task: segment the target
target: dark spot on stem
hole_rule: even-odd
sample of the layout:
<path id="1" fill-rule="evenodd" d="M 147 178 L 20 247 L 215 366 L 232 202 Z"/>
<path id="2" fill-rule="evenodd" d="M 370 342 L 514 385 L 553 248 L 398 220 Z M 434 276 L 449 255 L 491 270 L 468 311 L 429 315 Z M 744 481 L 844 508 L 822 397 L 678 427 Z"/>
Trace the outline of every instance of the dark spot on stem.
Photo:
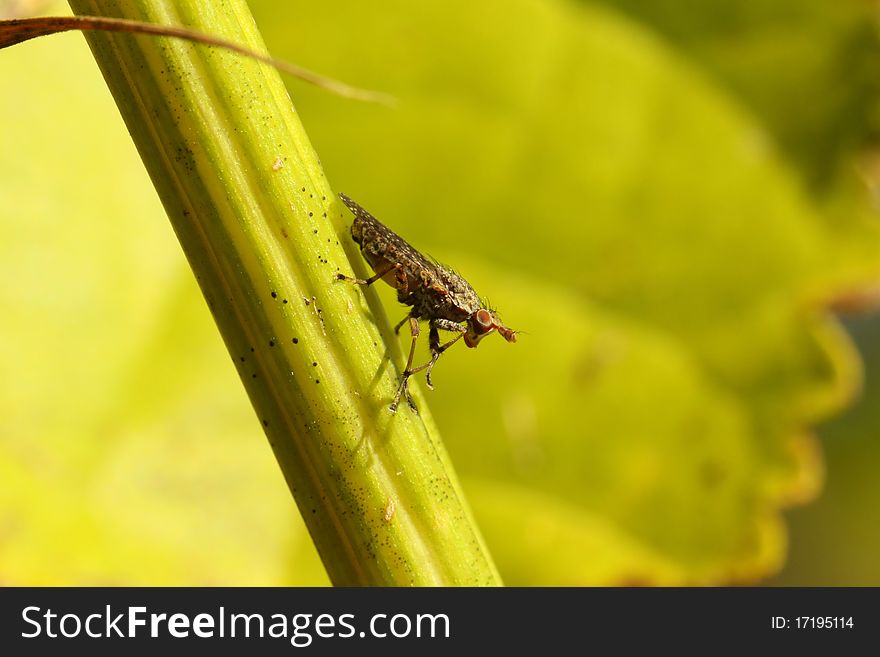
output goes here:
<path id="1" fill-rule="evenodd" d="M 274 291 L 272 291 L 271 293 L 272 299 L 277 298 L 277 293 Z"/>
<path id="2" fill-rule="evenodd" d="M 299 341 L 297 337 L 293 337 L 292 340 L 293 344 L 298 344 Z"/>
<path id="3" fill-rule="evenodd" d="M 274 347 L 275 343 L 273 340 L 270 340 L 268 344 L 269 344 L 270 347 Z"/>

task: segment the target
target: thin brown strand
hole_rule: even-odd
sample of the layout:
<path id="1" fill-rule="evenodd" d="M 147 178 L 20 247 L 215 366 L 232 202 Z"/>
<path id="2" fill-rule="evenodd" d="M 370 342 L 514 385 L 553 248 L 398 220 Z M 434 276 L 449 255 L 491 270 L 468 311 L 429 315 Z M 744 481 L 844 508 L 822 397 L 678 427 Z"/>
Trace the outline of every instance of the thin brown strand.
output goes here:
<path id="1" fill-rule="evenodd" d="M 0 49 L 35 38 L 68 31 L 101 31 L 145 34 L 182 39 L 232 51 L 264 63 L 301 80 L 335 94 L 348 98 L 392 106 L 395 101 L 393 97 L 382 93 L 353 87 L 342 82 L 228 40 L 178 26 L 162 25 L 124 19 L 92 16 L 73 16 L 69 17 L 46 17 L 0 20 Z"/>

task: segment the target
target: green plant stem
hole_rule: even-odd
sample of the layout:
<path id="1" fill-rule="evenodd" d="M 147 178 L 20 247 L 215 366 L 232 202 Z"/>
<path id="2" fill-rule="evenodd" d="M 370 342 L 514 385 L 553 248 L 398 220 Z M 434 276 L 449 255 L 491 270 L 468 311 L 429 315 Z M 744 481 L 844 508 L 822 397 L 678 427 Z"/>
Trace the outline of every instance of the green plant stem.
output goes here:
<path id="1" fill-rule="evenodd" d="M 421 416 L 404 407 L 394 416 L 388 410 L 403 359 L 374 292 L 333 281 L 336 271 L 367 273 L 349 235 L 350 216 L 331 189 L 276 70 L 228 51 L 160 37 L 89 33 L 87 39 L 168 214 L 331 579 L 337 585 L 493 585 L 501 582 L 470 514 L 424 400 L 415 388 Z M 211 2 L 69 0 L 74 12 L 186 26 L 265 51 L 245 1 Z"/>

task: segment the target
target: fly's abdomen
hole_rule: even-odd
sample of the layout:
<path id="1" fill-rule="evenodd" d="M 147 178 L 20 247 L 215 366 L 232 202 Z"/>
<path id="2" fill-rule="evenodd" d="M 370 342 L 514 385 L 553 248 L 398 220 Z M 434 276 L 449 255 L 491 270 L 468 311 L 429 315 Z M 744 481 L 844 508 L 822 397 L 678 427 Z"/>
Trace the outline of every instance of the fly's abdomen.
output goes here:
<path id="1" fill-rule="evenodd" d="M 351 234 L 353 239 L 357 244 L 362 245 L 363 243 L 363 223 L 358 216 L 355 216 L 354 220 L 351 226 Z"/>

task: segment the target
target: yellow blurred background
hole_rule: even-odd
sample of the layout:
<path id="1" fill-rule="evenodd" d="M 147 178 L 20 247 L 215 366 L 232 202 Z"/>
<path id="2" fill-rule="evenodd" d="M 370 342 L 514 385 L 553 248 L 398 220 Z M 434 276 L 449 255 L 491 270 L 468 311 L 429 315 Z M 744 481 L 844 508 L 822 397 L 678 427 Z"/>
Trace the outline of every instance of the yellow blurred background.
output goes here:
<path id="1" fill-rule="evenodd" d="M 335 190 L 346 192 L 418 247 L 459 270 L 522 336 L 515 346 L 487 339 L 478 350 L 452 349 L 437 365 L 430 405 L 505 583 L 528 585 L 767 583 L 802 585 L 878 585 L 880 425 L 880 320 L 875 312 L 880 266 L 876 150 L 880 127 L 880 44 L 876 4 L 857 0 L 726 0 L 656 3 L 645 0 L 477 0 L 276 2 L 252 0 L 252 8 L 271 53 L 350 83 L 396 95 L 397 108 L 354 103 L 292 81 L 291 96 Z M 81 35 L 42 38 L 0 53 L 0 278 L 0 584 L 301 585 L 327 582 L 275 462 L 147 177 Z M 393 319 L 401 315 L 390 289 L 381 292 Z M 829 307 L 862 312 L 836 320 Z"/>

